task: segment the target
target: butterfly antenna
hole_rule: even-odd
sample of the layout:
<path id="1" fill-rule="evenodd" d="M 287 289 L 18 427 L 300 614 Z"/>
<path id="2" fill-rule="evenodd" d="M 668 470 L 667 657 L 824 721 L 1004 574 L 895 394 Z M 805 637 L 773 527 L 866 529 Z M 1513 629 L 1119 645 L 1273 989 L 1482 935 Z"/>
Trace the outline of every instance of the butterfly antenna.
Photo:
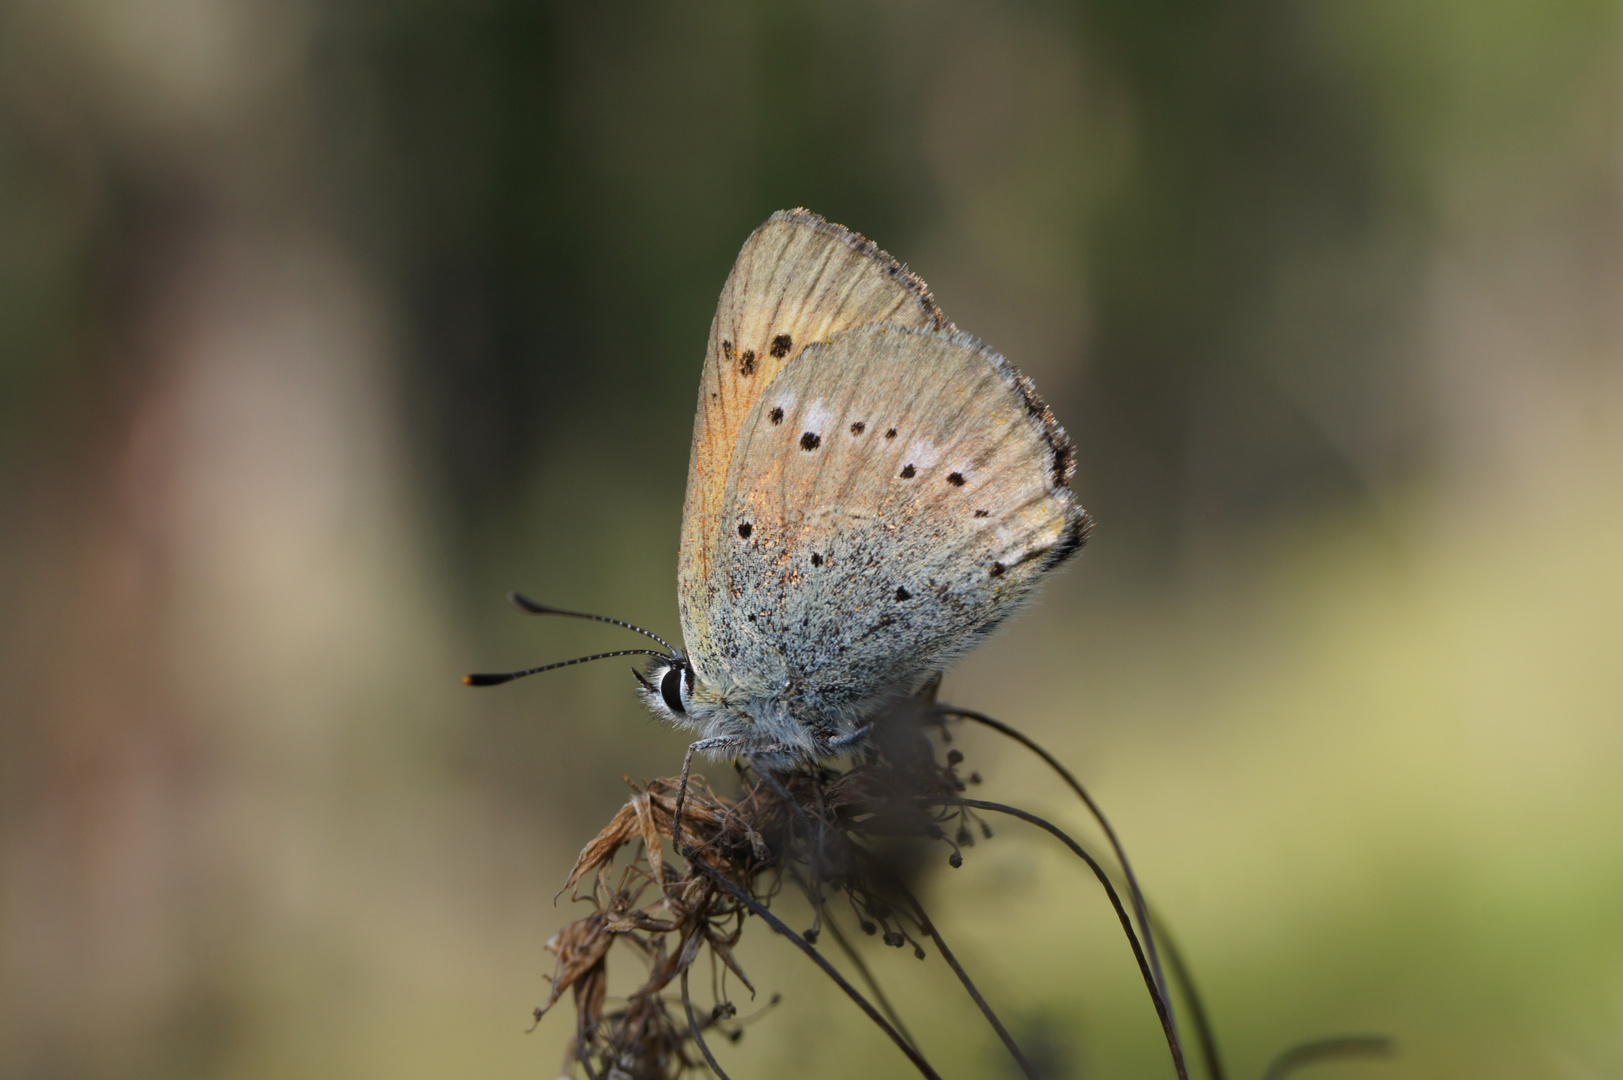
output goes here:
<path id="1" fill-rule="evenodd" d="M 517 592 L 509 592 L 507 600 L 520 610 L 530 614 L 547 615 L 558 615 L 602 622 L 622 627 L 643 635 L 659 643 L 669 652 L 674 654 L 675 650 L 662 638 L 652 632 L 628 622 L 600 615 L 563 610 L 536 602 Z"/>
<path id="2" fill-rule="evenodd" d="M 505 673 L 477 673 L 464 676 L 463 681 L 468 686 L 485 686 L 498 685 L 523 677 L 550 670 L 602 659 L 632 655 L 647 655 L 670 659 L 666 654 L 654 650 L 634 649 L 601 653 L 518 671 Z"/>

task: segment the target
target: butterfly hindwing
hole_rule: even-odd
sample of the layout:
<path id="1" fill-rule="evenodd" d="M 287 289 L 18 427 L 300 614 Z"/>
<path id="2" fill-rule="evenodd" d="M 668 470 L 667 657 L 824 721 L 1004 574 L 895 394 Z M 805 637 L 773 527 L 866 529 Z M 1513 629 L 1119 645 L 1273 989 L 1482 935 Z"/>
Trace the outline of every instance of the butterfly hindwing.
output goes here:
<path id="1" fill-rule="evenodd" d="M 961 333 L 879 326 L 841 332 L 787 364 L 754 405 L 741 426 L 717 522 L 718 588 L 705 615 L 712 637 L 701 676 L 747 695 L 779 694 L 806 723 L 836 735 L 841 715 L 860 716 L 876 698 L 904 692 L 966 650 L 1015 610 L 1043 575 L 1082 545 L 1087 520 L 1067 486 L 1072 459 L 1069 441 L 1024 379 L 997 355 Z"/>
<path id="2" fill-rule="evenodd" d="M 710 619 L 717 585 L 714 562 L 722 529 L 719 517 L 729 470 L 735 456 L 740 430 L 767 388 L 809 346 L 856 326 L 884 324 L 923 329 L 950 328 L 922 281 L 871 242 L 806 210 L 778 211 L 748 238 L 725 284 L 712 325 L 699 392 L 679 557 L 679 598 L 685 643 L 691 653 L 710 655 L 715 628 Z"/>

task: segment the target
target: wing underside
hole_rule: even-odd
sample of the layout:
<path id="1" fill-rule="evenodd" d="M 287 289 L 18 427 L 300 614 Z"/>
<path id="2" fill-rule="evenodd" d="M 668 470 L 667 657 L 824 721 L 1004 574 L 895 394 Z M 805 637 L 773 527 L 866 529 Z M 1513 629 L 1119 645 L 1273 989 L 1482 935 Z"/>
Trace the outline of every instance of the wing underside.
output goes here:
<path id="1" fill-rule="evenodd" d="M 690 652 L 706 656 L 714 653 L 712 610 L 716 599 L 721 507 L 741 428 L 765 391 L 806 348 L 854 327 L 880 324 L 934 330 L 951 328 L 922 281 L 866 239 L 805 210 L 777 212 L 747 240 L 723 289 L 710 334 L 698 399 L 679 560 L 679 597 L 685 642 Z"/>
<path id="2" fill-rule="evenodd" d="M 715 525 L 716 586 L 704 616 L 711 633 L 707 677 L 747 694 L 805 698 L 808 722 L 860 710 L 863 702 L 901 689 L 944 666 L 1019 607 L 1039 578 L 1082 545 L 1087 520 L 1066 486 L 1071 465 L 1070 444 L 1024 379 L 995 354 L 960 333 L 878 326 L 838 333 L 786 366 L 744 417 Z"/>

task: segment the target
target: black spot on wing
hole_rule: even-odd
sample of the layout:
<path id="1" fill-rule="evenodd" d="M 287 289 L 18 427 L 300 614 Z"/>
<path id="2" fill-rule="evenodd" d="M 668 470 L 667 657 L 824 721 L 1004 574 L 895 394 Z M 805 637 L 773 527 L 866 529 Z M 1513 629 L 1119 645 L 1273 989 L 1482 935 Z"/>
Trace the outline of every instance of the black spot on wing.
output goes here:
<path id="1" fill-rule="evenodd" d="M 809 431 L 803 433 L 799 444 L 802 450 L 807 451 L 811 451 L 816 449 L 820 446 L 821 440 L 820 436 L 816 433 Z"/>
<path id="2" fill-rule="evenodd" d="M 853 436 L 860 436 L 865 430 L 866 424 L 861 421 L 855 421 L 850 426 L 850 431 Z"/>
<path id="3" fill-rule="evenodd" d="M 916 474 L 915 466 L 909 462 L 899 473 L 900 478 L 907 479 L 913 478 Z"/>
<path id="4" fill-rule="evenodd" d="M 784 410 L 780 407 L 774 407 L 769 414 L 769 419 L 774 425 L 781 424 L 784 418 Z"/>
<path id="5" fill-rule="evenodd" d="M 985 518 L 989 516 L 989 511 L 982 509 L 977 509 L 974 513 L 974 518 Z"/>
<path id="6" fill-rule="evenodd" d="M 898 586 L 895 592 L 895 599 L 898 601 L 905 601 L 911 599 L 911 595 L 905 587 Z"/>
<path id="7" fill-rule="evenodd" d="M 991 577 L 998 577 L 1002 575 L 1006 568 L 1001 562 L 994 562 L 991 566 L 989 573 Z"/>
<path id="8" fill-rule="evenodd" d="M 886 439 L 893 439 L 897 436 L 898 430 L 894 427 L 887 429 L 885 436 Z"/>
<path id="9" fill-rule="evenodd" d="M 749 522 L 743 522 L 738 525 L 737 530 L 739 536 L 743 539 L 748 539 L 751 535 L 753 531 L 753 525 Z"/>
<path id="10" fill-rule="evenodd" d="M 779 334 L 773 338 L 769 348 L 770 354 L 776 358 L 782 358 L 789 352 L 793 345 L 792 337 L 787 334 Z"/>
<path id="11" fill-rule="evenodd" d="M 745 350 L 741 355 L 739 359 L 739 374 L 744 377 L 749 377 L 754 375 L 756 364 L 756 358 L 753 350 Z"/>
<path id="12" fill-rule="evenodd" d="M 954 486 L 961 487 L 965 485 L 965 480 L 962 474 L 958 472 L 951 472 L 947 478 L 948 482 Z"/>

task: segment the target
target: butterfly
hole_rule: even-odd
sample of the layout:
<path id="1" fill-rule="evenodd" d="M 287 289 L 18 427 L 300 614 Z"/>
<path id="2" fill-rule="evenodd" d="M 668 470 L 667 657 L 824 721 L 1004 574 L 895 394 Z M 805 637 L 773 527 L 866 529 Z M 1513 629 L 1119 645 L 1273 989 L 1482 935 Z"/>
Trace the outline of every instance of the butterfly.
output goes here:
<path id="1" fill-rule="evenodd" d="M 638 677 L 643 698 L 654 713 L 699 735 L 692 749 L 785 767 L 835 757 L 862 743 L 885 712 L 918 693 L 1031 598 L 1039 582 L 1084 546 L 1091 522 L 1068 487 L 1074 467 L 1074 446 L 1028 380 L 998 354 L 957 329 L 937 307 L 924 281 L 864 237 L 802 208 L 775 213 L 747 239 L 728 277 L 712 322 L 700 384 L 681 534 L 677 589 L 684 649 L 665 648 Z M 526 611 L 577 615 L 523 600 Z M 482 684 L 514 676 L 469 676 Z"/>

